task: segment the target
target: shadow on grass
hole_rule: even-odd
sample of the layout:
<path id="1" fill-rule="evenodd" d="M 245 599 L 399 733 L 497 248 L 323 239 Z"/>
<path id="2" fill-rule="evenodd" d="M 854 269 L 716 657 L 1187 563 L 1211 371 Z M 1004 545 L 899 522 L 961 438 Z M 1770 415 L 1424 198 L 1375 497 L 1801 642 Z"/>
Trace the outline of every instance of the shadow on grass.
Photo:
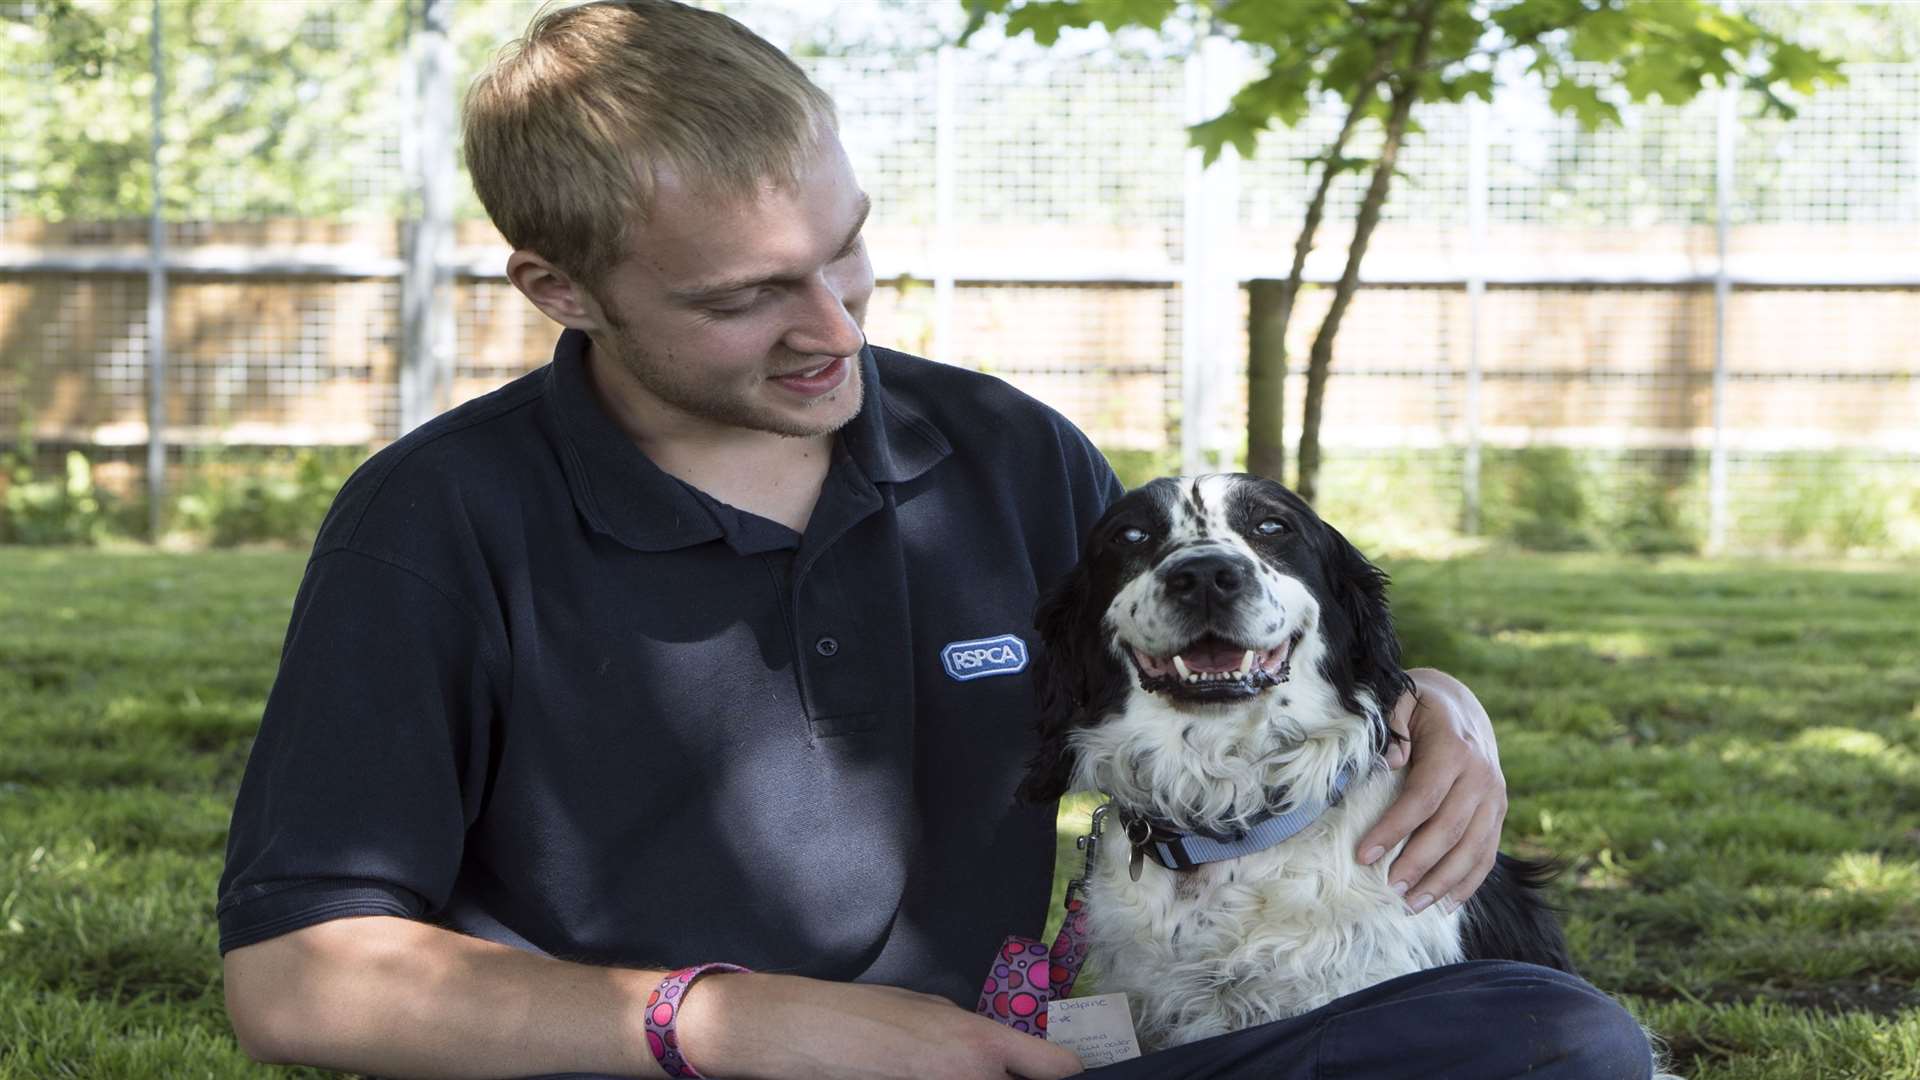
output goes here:
<path id="1" fill-rule="evenodd" d="M 1881 1060 L 1856 1046 L 1832 1047 L 1805 1018 L 1862 1012 L 1896 1028 L 1895 1047 L 1906 1047 L 1920 1004 L 1920 668 L 1920 574 L 1876 568 L 1801 569 L 1681 560 L 1657 563 L 1580 557 L 1405 564 L 1396 569 L 1395 614 L 1409 663 L 1439 667 L 1472 686 L 1496 722 L 1512 802 L 1504 845 L 1562 856 L 1572 864 L 1558 888 L 1577 958 L 1597 985 L 1660 1005 L 1701 1010 L 1675 1037 L 1676 1058 L 1725 1076 L 1851 1076 L 1907 1075 L 1792 1065 L 1817 1049 Z M 1772 1034 L 1751 1026 L 1759 1016 L 1787 1016 Z M 1739 1019 L 1718 1029 L 1699 1020 L 1724 1015 Z M 1718 1073 L 1716 1061 L 1745 1062 Z"/>

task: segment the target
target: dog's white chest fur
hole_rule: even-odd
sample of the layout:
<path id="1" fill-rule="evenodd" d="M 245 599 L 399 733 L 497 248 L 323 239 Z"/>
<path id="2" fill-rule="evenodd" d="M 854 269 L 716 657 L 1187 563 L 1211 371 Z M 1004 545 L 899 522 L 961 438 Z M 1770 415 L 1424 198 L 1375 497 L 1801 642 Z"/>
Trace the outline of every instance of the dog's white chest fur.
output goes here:
<path id="1" fill-rule="evenodd" d="M 1138 883 L 1129 877 L 1130 848 L 1116 829 L 1101 846 L 1089 886 L 1091 959 L 1101 990 L 1129 993 L 1143 1046 L 1176 1045 L 1304 1013 L 1356 991 L 1392 978 L 1462 960 L 1458 914 L 1432 907 L 1414 916 L 1390 887 L 1386 871 L 1395 851 L 1366 867 L 1353 857 L 1359 838 L 1399 790 L 1399 776 L 1383 769 L 1353 786 L 1344 801 L 1294 838 L 1262 852 L 1177 873 L 1146 861 Z"/>

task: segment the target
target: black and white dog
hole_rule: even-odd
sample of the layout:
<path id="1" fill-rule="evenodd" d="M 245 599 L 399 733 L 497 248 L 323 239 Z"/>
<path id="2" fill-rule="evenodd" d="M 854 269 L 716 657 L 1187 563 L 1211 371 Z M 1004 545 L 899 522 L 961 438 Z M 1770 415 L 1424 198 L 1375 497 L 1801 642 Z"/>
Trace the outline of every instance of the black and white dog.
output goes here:
<path id="1" fill-rule="evenodd" d="M 1022 798 L 1051 801 L 1069 790 L 1097 790 L 1110 798 L 1127 837 L 1109 828 L 1088 875 L 1091 965 L 1098 965 L 1101 989 L 1128 991 L 1145 1047 L 1176 1045 L 1303 1013 L 1349 993 L 1404 974 L 1469 959 L 1510 959 L 1573 970 L 1560 927 L 1540 894 L 1551 868 L 1505 855 L 1468 904 L 1448 911 L 1437 904 L 1412 917 L 1386 874 L 1395 851 L 1366 867 L 1354 859 L 1357 841 L 1395 798 L 1401 777 L 1384 765 L 1391 709 L 1411 683 L 1402 666 L 1380 572 L 1293 492 L 1257 476 L 1215 475 L 1155 481 L 1121 498 L 1093 528 L 1077 569 L 1042 602 L 1037 620 L 1046 655 L 1038 674 L 1042 705 L 1041 744 L 1021 789 Z"/>

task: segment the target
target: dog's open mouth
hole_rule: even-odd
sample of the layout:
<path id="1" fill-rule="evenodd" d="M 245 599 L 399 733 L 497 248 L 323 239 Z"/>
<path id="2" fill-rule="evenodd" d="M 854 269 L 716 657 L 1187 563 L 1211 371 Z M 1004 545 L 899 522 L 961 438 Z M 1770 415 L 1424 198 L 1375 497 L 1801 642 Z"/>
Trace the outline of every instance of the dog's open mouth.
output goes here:
<path id="1" fill-rule="evenodd" d="M 1291 654 L 1304 634 L 1298 631 L 1278 646 L 1258 650 L 1208 633 L 1173 655 L 1156 657 L 1136 648 L 1128 647 L 1144 690 L 1186 699 L 1217 700 L 1254 696 L 1289 679 Z"/>

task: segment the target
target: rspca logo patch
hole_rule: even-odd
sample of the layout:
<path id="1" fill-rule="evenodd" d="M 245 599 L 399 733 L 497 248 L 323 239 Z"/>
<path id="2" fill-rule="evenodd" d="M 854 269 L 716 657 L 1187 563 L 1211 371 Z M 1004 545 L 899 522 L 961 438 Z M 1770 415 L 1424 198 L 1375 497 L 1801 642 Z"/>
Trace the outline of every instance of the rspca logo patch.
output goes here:
<path id="1" fill-rule="evenodd" d="M 1027 644 L 1016 635 L 1002 635 L 994 638 L 954 642 L 945 646 L 941 653 L 944 669 L 949 676 L 959 682 L 991 676 L 1016 674 L 1026 669 L 1028 662 Z"/>

